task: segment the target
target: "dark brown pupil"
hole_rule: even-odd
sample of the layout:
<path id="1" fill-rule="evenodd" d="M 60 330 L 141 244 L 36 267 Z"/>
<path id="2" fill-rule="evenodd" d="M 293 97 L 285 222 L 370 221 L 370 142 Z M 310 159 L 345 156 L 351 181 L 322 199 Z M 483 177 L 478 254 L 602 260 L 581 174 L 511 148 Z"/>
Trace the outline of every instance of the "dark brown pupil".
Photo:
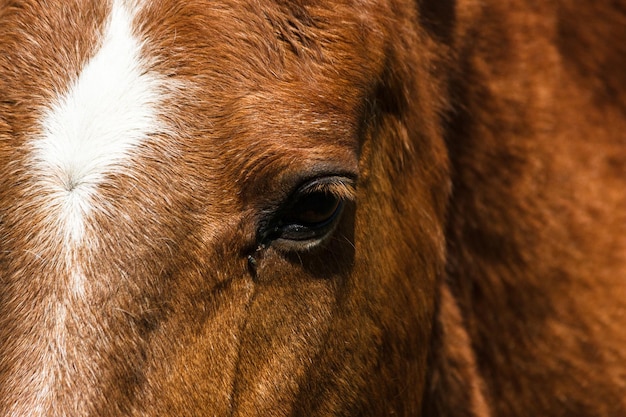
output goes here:
<path id="1" fill-rule="evenodd" d="M 304 225 L 322 225 L 332 219 L 340 205 L 341 201 L 338 197 L 330 193 L 320 192 L 314 192 L 302 196 L 292 208 L 288 211 L 287 220 L 291 223 L 296 223 Z"/>

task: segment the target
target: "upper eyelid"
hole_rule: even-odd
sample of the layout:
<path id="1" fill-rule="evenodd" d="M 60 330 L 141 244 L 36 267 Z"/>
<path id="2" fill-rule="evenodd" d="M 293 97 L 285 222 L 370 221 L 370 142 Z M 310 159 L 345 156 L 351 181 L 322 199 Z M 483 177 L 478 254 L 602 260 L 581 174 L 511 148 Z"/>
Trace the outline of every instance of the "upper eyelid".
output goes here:
<path id="1" fill-rule="evenodd" d="M 356 185 L 354 179 L 347 177 L 336 175 L 323 177 L 310 180 L 303 185 L 300 186 L 293 195 L 297 198 L 298 195 L 308 194 L 318 192 L 322 192 L 329 193 L 343 200 L 354 201 L 356 198 Z"/>

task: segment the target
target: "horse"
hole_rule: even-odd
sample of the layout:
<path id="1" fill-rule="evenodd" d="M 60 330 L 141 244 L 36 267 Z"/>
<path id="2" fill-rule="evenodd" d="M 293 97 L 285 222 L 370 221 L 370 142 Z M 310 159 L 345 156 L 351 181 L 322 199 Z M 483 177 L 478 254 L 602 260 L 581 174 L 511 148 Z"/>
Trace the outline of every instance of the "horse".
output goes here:
<path id="1" fill-rule="evenodd" d="M 626 111 L 626 3 L 618 1 L 326 0 L 0 0 L 0 416 L 83 416 L 591 416 L 626 416 Z"/>

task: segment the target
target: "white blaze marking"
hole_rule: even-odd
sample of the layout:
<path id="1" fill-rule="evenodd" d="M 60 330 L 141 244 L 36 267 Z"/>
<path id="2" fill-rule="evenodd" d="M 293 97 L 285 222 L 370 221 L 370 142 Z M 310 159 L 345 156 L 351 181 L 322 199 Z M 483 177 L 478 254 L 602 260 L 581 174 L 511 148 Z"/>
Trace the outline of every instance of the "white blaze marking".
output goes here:
<path id="1" fill-rule="evenodd" d="M 140 41 L 132 35 L 132 15 L 119 1 L 115 1 L 100 49 L 86 65 L 77 79 L 65 94 L 58 98 L 45 115 L 42 123 L 44 135 L 34 142 L 34 156 L 41 178 L 39 183 L 45 187 L 49 200 L 47 204 L 55 214 L 65 242 L 71 246 L 81 243 L 85 228 L 85 221 L 91 210 L 95 192 L 107 173 L 124 168 L 125 158 L 151 133 L 159 131 L 157 111 L 163 90 L 163 82 L 156 74 L 145 71 L 142 66 Z"/>
<path id="2" fill-rule="evenodd" d="M 67 293 L 55 294 L 51 333 L 47 336 L 51 354 L 36 376 L 36 392 L 32 410 L 38 410 L 36 415 L 44 415 L 54 392 L 60 385 L 58 379 L 62 368 L 68 366 L 66 358 L 68 337 L 67 321 L 72 313 L 72 300 L 85 294 L 85 268 L 79 263 L 78 253 L 84 246 L 90 214 L 98 204 L 98 187 L 112 172 L 131 171 L 130 155 L 153 134 L 166 131 L 159 119 L 159 109 L 164 96 L 174 88 L 158 74 L 147 70 L 147 62 L 141 58 L 141 41 L 133 35 L 133 11 L 125 7 L 121 0 L 115 0 L 98 49 L 66 92 L 58 97 L 45 112 L 41 122 L 42 134 L 32 142 L 32 164 L 35 176 L 32 192 L 37 207 L 44 215 L 43 242 L 64 264 L 58 272 L 67 279 Z M 99 238 L 90 234 L 89 239 Z"/>

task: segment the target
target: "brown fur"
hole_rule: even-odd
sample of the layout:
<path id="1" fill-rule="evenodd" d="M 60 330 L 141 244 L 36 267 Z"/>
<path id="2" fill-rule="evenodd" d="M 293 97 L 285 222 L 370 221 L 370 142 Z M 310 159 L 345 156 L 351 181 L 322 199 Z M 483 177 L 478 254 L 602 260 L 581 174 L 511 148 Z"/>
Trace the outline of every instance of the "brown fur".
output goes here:
<path id="1" fill-rule="evenodd" d="M 45 404 L 45 415 L 227 416 L 419 416 L 614 416 L 626 414 L 626 282 L 626 75 L 626 7 L 619 2 L 396 0 L 364 2 L 307 0 L 287 1 L 151 1 L 134 22 L 154 70 L 187 87 L 166 100 L 168 122 L 177 130 L 139 151 L 132 162 L 143 168 L 132 175 L 113 172 L 99 191 L 99 208 L 87 233 L 99 246 L 79 252 L 88 282 L 84 299 L 69 297 L 60 249 L 50 239 L 26 155 L 43 108 L 74 79 L 95 48 L 109 6 L 99 1 L 50 2 L 0 0 L 0 416 L 37 394 L 29 378 L 44 364 L 54 369 L 57 386 Z M 294 253 L 258 243 L 258 225 L 304 178 L 337 172 L 356 177 L 356 192 L 332 238 L 314 250 Z M 46 363 L 57 344 L 53 329 L 63 326 L 70 348 L 61 363 Z M 60 323 L 50 312 L 60 303 L 70 306 L 70 318 Z"/>
<path id="2" fill-rule="evenodd" d="M 467 37 L 457 40 L 458 65 L 452 95 L 457 107 L 448 141 L 453 168 L 454 190 L 447 231 L 449 282 L 459 302 L 479 368 L 488 387 L 489 400 L 496 415 L 591 415 L 614 416 L 626 414 L 626 334 L 623 329 L 626 264 L 626 143 L 625 139 L 626 79 L 620 69 L 626 65 L 626 47 L 618 39 L 626 39 L 626 5 L 621 2 L 562 2 L 516 2 L 501 6 L 497 3 L 473 8 L 471 22 L 459 22 Z"/>

